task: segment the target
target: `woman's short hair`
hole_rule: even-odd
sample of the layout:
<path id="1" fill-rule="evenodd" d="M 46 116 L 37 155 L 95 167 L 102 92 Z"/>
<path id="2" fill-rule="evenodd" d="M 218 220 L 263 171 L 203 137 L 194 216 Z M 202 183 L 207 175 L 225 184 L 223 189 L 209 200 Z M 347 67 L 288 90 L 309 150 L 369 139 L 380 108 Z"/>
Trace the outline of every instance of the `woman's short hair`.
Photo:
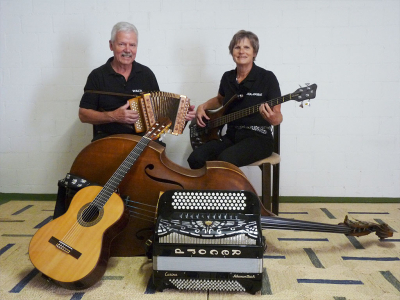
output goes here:
<path id="1" fill-rule="evenodd" d="M 111 42 L 114 42 L 116 37 L 116 34 L 121 31 L 126 32 L 134 32 L 138 38 L 138 31 L 136 27 L 132 24 L 127 22 L 119 22 L 113 26 L 111 33 Z"/>
<path id="2" fill-rule="evenodd" d="M 236 45 L 242 40 L 246 38 L 248 38 L 252 47 L 253 47 L 254 53 L 256 57 L 257 56 L 259 48 L 259 40 L 257 36 L 257 35 L 250 31 L 240 30 L 233 37 L 229 45 L 229 51 L 231 55 L 233 54 L 233 50 Z M 254 58 L 255 61 L 255 56 Z"/>

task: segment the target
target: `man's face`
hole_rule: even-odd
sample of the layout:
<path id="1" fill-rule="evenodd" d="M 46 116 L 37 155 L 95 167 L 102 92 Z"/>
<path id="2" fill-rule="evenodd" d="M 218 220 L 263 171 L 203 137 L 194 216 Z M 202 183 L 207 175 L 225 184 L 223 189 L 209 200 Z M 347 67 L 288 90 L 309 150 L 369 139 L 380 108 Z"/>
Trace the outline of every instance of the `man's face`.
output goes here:
<path id="1" fill-rule="evenodd" d="M 116 34 L 115 42 L 109 41 L 110 47 L 114 54 L 114 58 L 119 64 L 126 65 L 132 64 L 136 57 L 138 40 L 137 39 L 137 35 L 133 32 L 125 32 L 121 31 Z"/>

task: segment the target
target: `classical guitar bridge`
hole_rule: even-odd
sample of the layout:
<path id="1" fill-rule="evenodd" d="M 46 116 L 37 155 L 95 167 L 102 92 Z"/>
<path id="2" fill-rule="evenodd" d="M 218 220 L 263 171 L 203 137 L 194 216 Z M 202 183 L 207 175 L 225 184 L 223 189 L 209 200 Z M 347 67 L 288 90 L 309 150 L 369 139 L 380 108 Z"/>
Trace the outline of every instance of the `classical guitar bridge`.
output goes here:
<path id="1" fill-rule="evenodd" d="M 54 237 L 51 237 L 49 241 L 49 243 L 53 244 L 55 246 L 60 250 L 68 254 L 77 259 L 81 256 L 81 253 L 65 243 Z"/>

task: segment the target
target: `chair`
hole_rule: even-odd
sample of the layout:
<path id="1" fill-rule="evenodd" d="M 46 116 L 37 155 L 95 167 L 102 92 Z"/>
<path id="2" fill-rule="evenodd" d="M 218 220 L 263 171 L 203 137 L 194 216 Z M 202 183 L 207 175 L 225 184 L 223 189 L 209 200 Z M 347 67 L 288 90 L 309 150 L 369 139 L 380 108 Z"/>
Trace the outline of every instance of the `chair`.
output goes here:
<path id="1" fill-rule="evenodd" d="M 256 166 L 260 167 L 262 174 L 262 192 L 261 201 L 266 209 L 271 211 L 278 216 L 279 212 L 279 164 L 281 160 L 280 155 L 280 125 L 273 127 L 274 145 L 274 151 L 271 156 L 253 163 L 247 166 Z"/>

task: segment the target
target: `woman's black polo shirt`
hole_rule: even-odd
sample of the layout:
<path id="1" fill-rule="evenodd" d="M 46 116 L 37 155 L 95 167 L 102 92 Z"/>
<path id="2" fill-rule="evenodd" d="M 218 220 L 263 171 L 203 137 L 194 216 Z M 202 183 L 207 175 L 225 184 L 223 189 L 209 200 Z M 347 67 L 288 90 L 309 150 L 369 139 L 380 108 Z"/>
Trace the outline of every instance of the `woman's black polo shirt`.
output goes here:
<path id="1" fill-rule="evenodd" d="M 239 111 L 254 105 L 258 105 L 267 101 L 281 96 L 281 93 L 278 81 L 274 73 L 257 66 L 253 62 L 253 66 L 247 77 L 238 85 L 236 78 L 237 76 L 236 69 L 224 73 L 221 80 L 219 90 L 219 94 L 224 97 L 224 104 L 237 94 L 244 94 L 243 98 L 237 99 L 226 109 L 225 114 Z M 268 126 L 270 125 L 258 112 L 251 115 L 236 120 L 229 123 L 229 127 L 234 126 Z"/>

